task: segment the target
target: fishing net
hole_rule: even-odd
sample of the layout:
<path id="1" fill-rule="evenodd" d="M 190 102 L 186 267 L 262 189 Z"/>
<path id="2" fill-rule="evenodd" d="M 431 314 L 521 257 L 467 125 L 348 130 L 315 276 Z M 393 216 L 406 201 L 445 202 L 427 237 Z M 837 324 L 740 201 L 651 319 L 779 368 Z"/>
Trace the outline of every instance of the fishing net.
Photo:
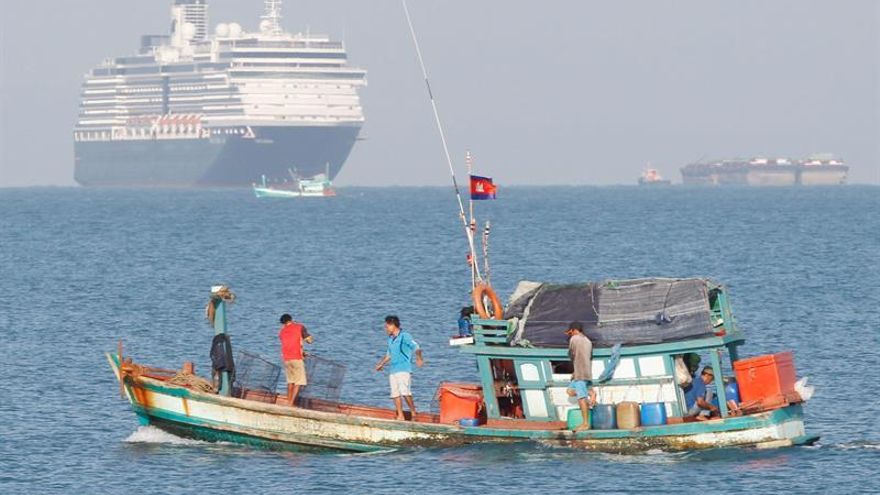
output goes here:
<path id="1" fill-rule="evenodd" d="M 281 374 L 280 366 L 256 354 L 245 351 L 239 350 L 236 359 L 235 389 L 239 397 L 264 402 L 275 402 L 276 396 L 276 391 Z"/>
<path id="2" fill-rule="evenodd" d="M 313 354 L 309 354 L 305 356 L 305 363 L 308 385 L 302 389 L 301 396 L 305 398 L 310 398 L 326 400 L 335 402 L 339 400 L 346 371 L 346 367 L 341 363 L 317 356 Z"/>

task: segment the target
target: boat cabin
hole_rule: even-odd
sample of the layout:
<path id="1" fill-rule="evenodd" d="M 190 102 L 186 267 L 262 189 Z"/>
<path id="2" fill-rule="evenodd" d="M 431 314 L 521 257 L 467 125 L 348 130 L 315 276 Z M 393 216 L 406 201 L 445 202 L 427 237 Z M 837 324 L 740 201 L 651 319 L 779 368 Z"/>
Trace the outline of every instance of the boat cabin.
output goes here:
<path id="1" fill-rule="evenodd" d="M 684 390 L 676 381 L 676 358 L 692 352 L 703 356 L 700 368 L 709 364 L 714 370 L 716 395 L 722 418 L 728 416 L 725 377 L 732 377 L 731 363 L 738 359 L 737 348 L 746 341 L 736 326 L 724 287 L 710 281 L 699 279 L 645 279 L 631 281 L 561 286 L 526 283 L 517 289 L 508 308 L 509 320 L 473 319 L 473 342 L 458 346 L 461 352 L 474 355 L 478 363 L 487 419 L 490 424 L 506 420 L 526 420 L 549 428 L 548 422 L 566 421 L 569 410 L 578 408 L 577 400 L 567 394 L 572 372 L 565 332 L 570 321 L 582 321 L 585 335 L 593 341 L 592 382 L 598 404 L 618 404 L 626 401 L 640 403 L 662 403 L 669 418 L 682 417 L 687 409 Z M 698 371 L 693 379 L 701 379 Z M 615 353 L 614 344 L 621 344 Z M 610 364 L 615 369 L 606 371 Z"/>

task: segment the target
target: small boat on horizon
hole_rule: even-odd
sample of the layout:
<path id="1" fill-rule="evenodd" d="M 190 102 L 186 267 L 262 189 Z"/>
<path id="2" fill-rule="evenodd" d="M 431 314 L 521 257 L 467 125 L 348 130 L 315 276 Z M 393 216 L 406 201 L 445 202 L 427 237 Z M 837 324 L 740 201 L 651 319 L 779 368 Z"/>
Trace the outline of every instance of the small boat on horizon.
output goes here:
<path id="1" fill-rule="evenodd" d="M 641 186 L 666 186 L 671 185 L 671 180 L 662 178 L 658 170 L 654 168 L 646 168 L 638 180 L 638 184 Z"/>
<path id="2" fill-rule="evenodd" d="M 292 170 L 288 170 L 293 180 L 283 182 L 280 186 L 270 185 L 265 175 L 261 176 L 261 184 L 253 184 L 253 189 L 254 193 L 257 198 L 289 198 L 312 197 L 328 197 L 335 196 L 336 192 L 334 188 L 328 174 L 320 174 L 308 179 L 300 178 Z"/>

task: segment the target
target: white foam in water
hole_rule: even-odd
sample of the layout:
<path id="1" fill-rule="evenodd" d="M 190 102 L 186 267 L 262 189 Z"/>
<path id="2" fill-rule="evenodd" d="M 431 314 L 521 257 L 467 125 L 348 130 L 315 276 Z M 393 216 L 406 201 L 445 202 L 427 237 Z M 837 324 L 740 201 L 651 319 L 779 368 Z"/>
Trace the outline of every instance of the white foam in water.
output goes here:
<path id="1" fill-rule="evenodd" d="M 155 427 L 149 426 L 141 426 L 124 440 L 127 443 L 165 444 L 172 445 L 200 445 L 207 444 L 207 442 L 179 437 Z"/>
<path id="2" fill-rule="evenodd" d="M 867 450 L 880 450 L 880 443 L 876 442 L 866 441 L 856 441 L 852 442 L 837 444 L 833 446 L 835 447 L 844 450 L 866 449 Z"/>

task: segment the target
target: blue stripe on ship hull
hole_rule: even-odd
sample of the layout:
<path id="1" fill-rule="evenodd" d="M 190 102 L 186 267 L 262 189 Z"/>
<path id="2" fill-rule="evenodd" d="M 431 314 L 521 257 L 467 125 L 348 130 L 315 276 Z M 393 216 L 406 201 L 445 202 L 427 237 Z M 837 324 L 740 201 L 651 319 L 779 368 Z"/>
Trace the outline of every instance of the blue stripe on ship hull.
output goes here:
<path id="1" fill-rule="evenodd" d="M 182 139 L 98 141 L 75 142 L 75 180 L 83 186 L 248 186 L 264 175 L 270 178 L 287 178 L 289 168 L 294 169 L 303 177 L 310 177 L 324 172 L 329 162 L 331 180 L 339 173 L 355 142 L 361 126 L 314 127 L 253 127 L 255 138 L 245 138 L 238 135 L 219 136 L 208 139 Z"/>

